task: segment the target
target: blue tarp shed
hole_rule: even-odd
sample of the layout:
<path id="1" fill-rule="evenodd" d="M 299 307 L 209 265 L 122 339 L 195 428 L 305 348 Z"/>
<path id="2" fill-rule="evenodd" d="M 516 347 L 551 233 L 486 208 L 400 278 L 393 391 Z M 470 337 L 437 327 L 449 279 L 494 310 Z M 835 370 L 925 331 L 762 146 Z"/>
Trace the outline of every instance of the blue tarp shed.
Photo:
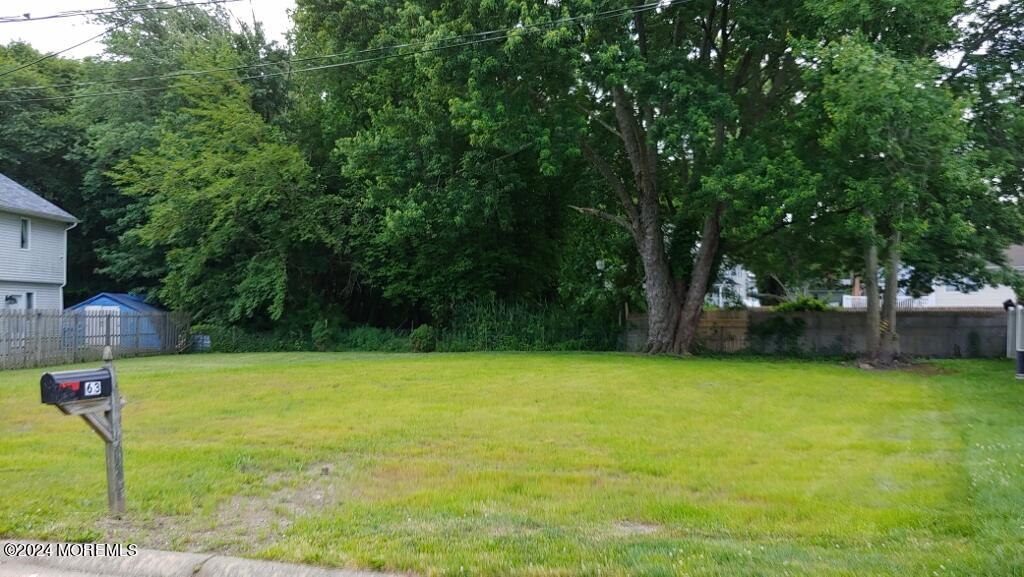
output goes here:
<path id="1" fill-rule="evenodd" d="M 102 339 L 123 347 L 134 347 L 140 349 L 161 349 L 161 332 L 156 325 L 160 320 L 160 315 L 164 310 L 145 302 L 141 297 L 123 293 L 109 293 L 103 292 L 65 309 L 66 313 L 81 314 L 85 321 L 75 324 L 79 333 L 76 338 L 86 343 Z"/>

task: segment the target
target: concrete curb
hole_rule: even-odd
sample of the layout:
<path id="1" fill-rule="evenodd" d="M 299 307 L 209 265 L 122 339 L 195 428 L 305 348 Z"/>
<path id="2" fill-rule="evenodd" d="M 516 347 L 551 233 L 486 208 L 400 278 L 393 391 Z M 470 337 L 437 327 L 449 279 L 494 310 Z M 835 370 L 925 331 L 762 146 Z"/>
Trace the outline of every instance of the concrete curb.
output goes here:
<path id="1" fill-rule="evenodd" d="M 203 564 L 196 577 L 345 577 L 382 577 L 389 574 L 347 570 L 331 570 L 308 566 L 281 563 L 220 556 L 213 556 Z M 398 577 L 392 574 L 388 577 Z"/>
<path id="2" fill-rule="evenodd" d="M 36 566 L 60 570 L 95 574 L 112 577 L 400 577 L 396 574 L 346 570 L 334 570 L 301 565 L 245 559 L 215 555 L 140 549 L 135 556 L 58 556 L 14 557 L 0 556 L 0 567 L 6 563 Z M 46 544 L 41 542 L 4 540 L 0 545 L 15 544 Z"/>

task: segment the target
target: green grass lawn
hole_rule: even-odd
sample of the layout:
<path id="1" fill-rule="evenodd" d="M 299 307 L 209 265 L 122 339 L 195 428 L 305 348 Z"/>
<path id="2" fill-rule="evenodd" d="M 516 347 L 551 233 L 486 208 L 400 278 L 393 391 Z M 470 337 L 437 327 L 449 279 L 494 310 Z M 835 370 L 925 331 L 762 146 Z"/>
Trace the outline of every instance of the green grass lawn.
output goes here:
<path id="1" fill-rule="evenodd" d="M 38 370 L 0 373 L 0 536 L 63 540 L 104 539 L 155 547 L 222 552 L 316 564 L 455 575 L 993 575 L 1024 575 L 1024 389 L 1007 361 L 949 361 L 911 371 L 873 372 L 828 363 L 652 358 L 612 354 L 459 354 L 395 355 L 310 353 L 182 356 L 121 361 L 129 517 L 120 521 L 106 520 L 102 444 L 84 423 L 39 403 Z"/>

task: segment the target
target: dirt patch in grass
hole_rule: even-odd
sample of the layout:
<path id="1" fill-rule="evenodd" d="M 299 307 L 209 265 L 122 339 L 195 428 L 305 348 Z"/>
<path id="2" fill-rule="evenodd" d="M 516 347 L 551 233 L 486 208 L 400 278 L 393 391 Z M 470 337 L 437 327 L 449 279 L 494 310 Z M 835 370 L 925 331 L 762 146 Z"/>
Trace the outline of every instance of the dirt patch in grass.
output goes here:
<path id="1" fill-rule="evenodd" d="M 872 363 L 865 361 L 858 361 L 851 363 L 840 363 L 849 366 L 853 366 L 866 371 L 895 372 L 913 374 L 924 376 L 935 376 L 956 374 L 956 371 L 950 368 L 939 366 L 927 361 L 903 360 L 898 360 L 891 363 Z"/>
<path id="2" fill-rule="evenodd" d="M 899 367 L 899 371 L 922 376 L 940 376 L 956 374 L 956 371 L 947 367 L 938 366 L 932 363 L 926 362 L 915 362 L 908 365 Z"/>
<path id="3" fill-rule="evenodd" d="M 656 533 L 662 529 L 661 525 L 656 524 L 628 521 L 619 521 L 612 524 L 611 529 L 611 533 L 621 536 L 629 536 L 650 535 Z"/>
<path id="4" fill-rule="evenodd" d="M 274 472 L 266 476 L 253 494 L 237 494 L 219 505 L 213 515 L 160 516 L 144 519 L 129 517 L 122 519 L 104 519 L 96 528 L 112 541 L 132 542 L 149 548 L 240 554 L 251 553 L 282 539 L 296 520 L 350 497 L 352 467 L 328 463 L 316 463 L 297 473 Z"/>

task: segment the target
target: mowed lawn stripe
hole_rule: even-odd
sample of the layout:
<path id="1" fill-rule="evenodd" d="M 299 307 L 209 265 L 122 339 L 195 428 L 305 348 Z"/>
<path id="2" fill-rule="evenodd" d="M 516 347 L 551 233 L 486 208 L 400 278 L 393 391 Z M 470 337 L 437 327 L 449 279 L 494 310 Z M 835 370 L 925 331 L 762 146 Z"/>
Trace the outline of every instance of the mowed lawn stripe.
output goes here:
<path id="1" fill-rule="evenodd" d="M 129 518 L 120 522 L 104 520 L 105 499 L 101 444 L 83 424 L 38 404 L 38 370 L 0 373 L 0 414 L 10 429 L 0 440 L 0 535 L 57 539 L 121 539 L 153 546 L 222 551 L 285 560 L 441 574 L 598 574 L 783 575 L 1008 574 L 1021 556 L 1012 506 L 1024 478 L 1021 458 L 1024 397 L 1007 362 L 949 362 L 927 371 L 868 371 L 822 362 L 651 358 L 620 354 L 430 354 L 283 353 L 168 357 L 120 361 L 122 387 L 130 403 L 124 412 Z M 977 435 L 1001 448 L 981 449 Z"/>

